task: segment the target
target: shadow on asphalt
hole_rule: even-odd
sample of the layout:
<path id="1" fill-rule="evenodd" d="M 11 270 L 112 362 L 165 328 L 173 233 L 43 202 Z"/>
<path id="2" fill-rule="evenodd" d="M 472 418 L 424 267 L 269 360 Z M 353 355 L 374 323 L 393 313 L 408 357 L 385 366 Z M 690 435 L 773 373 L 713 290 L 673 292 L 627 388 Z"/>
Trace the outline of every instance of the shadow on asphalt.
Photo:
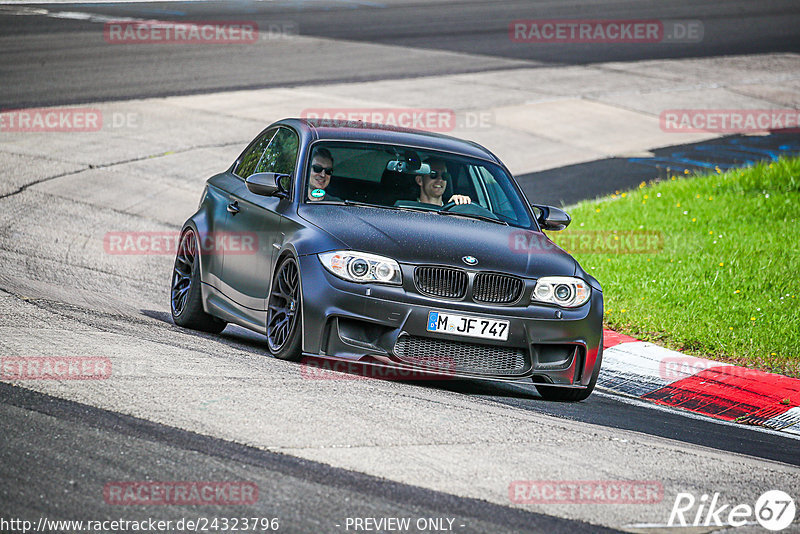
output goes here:
<path id="1" fill-rule="evenodd" d="M 395 381 L 426 388 L 431 388 L 469 395 L 478 395 L 507 398 L 543 400 L 534 390 L 532 384 L 518 384 L 468 379 L 437 379 L 428 377 L 406 380 L 390 377 L 384 378 L 380 376 L 367 365 L 357 362 L 346 362 L 347 366 L 323 367 L 324 370 L 330 370 L 368 379 Z M 155 310 L 141 309 L 141 313 L 148 317 L 167 324 L 187 334 L 218 341 L 229 346 L 239 349 L 252 350 L 271 357 L 266 345 L 266 338 L 262 335 L 236 325 L 228 325 L 221 334 L 213 334 L 182 328 L 176 325 L 168 312 Z M 331 364 L 332 361 L 321 358 L 304 358 L 298 366 L 313 361 L 320 365 Z"/>
<path id="2" fill-rule="evenodd" d="M 653 406 L 624 404 L 615 396 L 594 394 L 582 402 L 560 402 L 546 401 L 538 395 L 532 383 L 510 383 L 471 379 L 427 379 L 403 380 L 404 384 L 416 387 L 458 393 L 523 410 L 578 422 L 637 432 L 707 447 L 718 450 L 757 457 L 795 465 L 800 465 L 800 440 L 777 434 L 762 432 L 749 427 L 726 425 L 709 419 L 690 417 L 678 411 L 655 411 Z M 270 357 L 263 336 L 232 324 L 219 336 L 181 328 L 184 333 L 218 341 L 240 350 L 252 350 Z M 343 366 L 322 368 L 352 375 L 355 379 L 368 379 L 394 381 L 370 375 L 363 364 L 347 362 Z M 141 310 L 144 315 L 164 322 L 177 329 L 168 313 L 150 310 Z M 319 358 L 310 358 L 296 363 L 300 370 L 305 363 L 315 360 L 324 366 L 333 362 Z"/>
<path id="3" fill-rule="evenodd" d="M 141 309 L 141 313 L 148 317 L 164 323 L 175 329 L 177 329 L 186 334 L 201 337 L 205 339 L 218 341 L 234 348 L 246 350 L 253 350 L 261 354 L 270 355 L 266 346 L 266 338 L 259 334 L 238 326 L 229 324 L 221 334 L 213 334 L 181 327 L 175 324 L 169 312 L 155 310 Z"/>

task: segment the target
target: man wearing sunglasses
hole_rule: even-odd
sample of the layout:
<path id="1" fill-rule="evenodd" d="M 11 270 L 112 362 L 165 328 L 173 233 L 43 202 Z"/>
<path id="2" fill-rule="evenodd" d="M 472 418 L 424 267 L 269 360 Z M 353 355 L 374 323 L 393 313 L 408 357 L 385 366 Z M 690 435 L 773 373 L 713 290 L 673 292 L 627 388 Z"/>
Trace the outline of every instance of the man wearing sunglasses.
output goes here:
<path id="1" fill-rule="evenodd" d="M 331 200 L 336 201 L 341 200 L 325 192 L 330 182 L 333 170 L 333 157 L 328 149 L 322 147 L 314 150 L 312 156 L 307 195 L 309 201 Z"/>
<path id="2" fill-rule="evenodd" d="M 451 177 L 443 160 L 435 158 L 430 158 L 424 162 L 431 167 L 431 174 L 424 174 L 416 175 L 415 179 L 420 188 L 420 193 L 418 198 L 418 202 L 442 206 L 444 205 L 442 198 L 446 189 L 447 183 Z M 448 201 L 457 204 L 471 204 L 470 196 L 453 194 Z"/>

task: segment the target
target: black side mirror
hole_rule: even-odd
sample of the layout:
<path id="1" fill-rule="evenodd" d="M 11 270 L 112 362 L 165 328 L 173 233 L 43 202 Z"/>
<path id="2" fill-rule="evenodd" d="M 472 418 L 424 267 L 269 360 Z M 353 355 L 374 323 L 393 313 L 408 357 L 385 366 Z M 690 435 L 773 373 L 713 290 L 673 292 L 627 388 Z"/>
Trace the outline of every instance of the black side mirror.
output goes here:
<path id="1" fill-rule="evenodd" d="M 269 172 L 262 172 L 250 175 L 245 181 L 248 190 L 255 194 L 263 196 L 273 196 L 286 197 L 288 193 L 286 183 L 291 175 Z"/>
<path id="2" fill-rule="evenodd" d="M 562 209 L 551 206 L 541 205 L 532 205 L 536 214 L 537 221 L 543 230 L 559 231 L 564 229 L 571 223 L 571 217 L 564 211 Z"/>

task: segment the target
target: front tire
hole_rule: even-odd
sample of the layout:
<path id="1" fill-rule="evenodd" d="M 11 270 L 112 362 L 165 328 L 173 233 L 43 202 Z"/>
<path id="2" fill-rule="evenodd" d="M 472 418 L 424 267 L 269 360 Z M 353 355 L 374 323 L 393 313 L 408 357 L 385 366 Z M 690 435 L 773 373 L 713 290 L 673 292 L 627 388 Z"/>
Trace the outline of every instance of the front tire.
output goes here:
<path id="1" fill-rule="evenodd" d="M 275 272 L 268 304 L 267 325 L 266 331 L 269 350 L 276 358 L 293 361 L 299 360 L 301 356 L 301 337 L 302 329 L 301 306 L 300 275 L 298 264 L 294 257 L 289 256 L 281 262 Z"/>
<path id="2" fill-rule="evenodd" d="M 598 354 L 589 384 L 585 389 L 576 389 L 555 387 L 537 384 L 536 388 L 539 394 L 546 400 L 551 401 L 576 402 L 584 400 L 590 396 L 594 389 L 597 382 L 602 361 L 603 349 L 603 341 L 601 336 Z"/>
<path id="3" fill-rule="evenodd" d="M 204 311 L 202 303 L 198 241 L 193 228 L 187 228 L 183 233 L 180 240 L 173 270 L 170 295 L 171 305 L 171 312 L 174 323 L 180 326 L 192 329 L 216 334 L 221 332 L 226 326 L 226 322 L 210 315 Z"/>

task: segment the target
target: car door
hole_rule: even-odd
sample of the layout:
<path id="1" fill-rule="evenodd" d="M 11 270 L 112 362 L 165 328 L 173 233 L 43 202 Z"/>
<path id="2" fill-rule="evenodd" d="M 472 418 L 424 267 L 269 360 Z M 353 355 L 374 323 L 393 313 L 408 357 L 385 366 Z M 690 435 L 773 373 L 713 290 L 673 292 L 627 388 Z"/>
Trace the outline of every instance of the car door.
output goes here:
<path id="1" fill-rule="evenodd" d="M 279 234 L 281 217 L 280 212 L 289 205 L 290 200 L 274 196 L 263 196 L 251 193 L 242 179 L 231 192 L 228 207 L 227 228 L 230 238 L 224 253 L 223 272 L 222 277 L 226 295 L 240 305 L 253 310 L 266 311 L 266 301 L 269 291 L 274 258 L 278 250 L 275 244 L 280 244 Z M 274 134 L 253 170 L 247 169 L 248 175 L 258 172 L 274 172 L 284 174 L 294 174 L 299 142 L 297 134 L 289 128 L 281 127 Z"/>
<path id="2" fill-rule="evenodd" d="M 226 239 L 225 236 L 229 233 L 230 213 L 227 208 L 231 201 L 231 193 L 238 188 L 243 181 L 242 175 L 248 175 L 252 174 L 278 128 L 272 128 L 263 132 L 251 142 L 235 163 L 232 168 L 209 179 L 201 205 L 205 206 L 206 225 L 200 236 L 203 253 L 204 282 L 217 289 L 226 293 L 222 277 Z"/>

